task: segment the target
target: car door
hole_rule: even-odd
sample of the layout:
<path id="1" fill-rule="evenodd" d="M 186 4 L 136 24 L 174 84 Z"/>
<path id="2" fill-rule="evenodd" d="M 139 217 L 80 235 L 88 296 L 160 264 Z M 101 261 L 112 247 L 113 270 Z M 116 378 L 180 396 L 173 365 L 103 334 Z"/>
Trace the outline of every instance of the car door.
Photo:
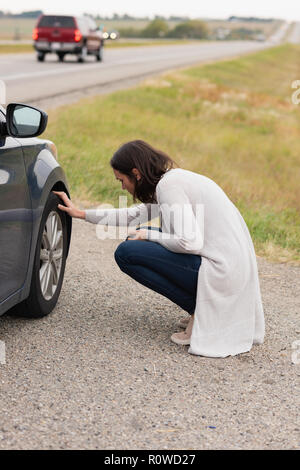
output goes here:
<path id="1" fill-rule="evenodd" d="M 28 187 L 22 150 L 22 148 L 18 141 L 11 137 L 2 138 L 0 134 L 0 302 L 4 300 L 19 289 L 21 288 L 25 281 L 28 265 L 31 237 L 32 225 L 31 204 Z M 5 122 L 4 114 L 0 111 L 0 121 Z"/>

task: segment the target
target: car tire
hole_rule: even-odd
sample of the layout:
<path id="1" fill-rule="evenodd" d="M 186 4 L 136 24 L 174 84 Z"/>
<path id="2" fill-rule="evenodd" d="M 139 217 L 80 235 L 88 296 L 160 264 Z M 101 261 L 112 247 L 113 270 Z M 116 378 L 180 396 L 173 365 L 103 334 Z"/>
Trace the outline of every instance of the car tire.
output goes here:
<path id="1" fill-rule="evenodd" d="M 45 59 L 45 53 L 41 52 L 38 52 L 37 56 L 37 60 L 40 62 L 43 62 Z"/>
<path id="2" fill-rule="evenodd" d="M 103 48 L 104 47 L 100 46 L 98 51 L 97 52 L 96 56 L 96 60 L 101 62 L 103 59 Z"/>
<path id="3" fill-rule="evenodd" d="M 61 63 L 62 62 L 64 61 L 65 54 L 63 53 L 57 53 L 58 59 Z"/>
<path id="4" fill-rule="evenodd" d="M 50 193 L 43 212 L 37 241 L 29 297 L 22 302 L 11 309 L 8 313 L 15 316 L 20 316 L 30 318 L 40 318 L 49 314 L 54 308 L 57 302 L 62 286 L 66 261 L 68 245 L 68 239 L 66 214 L 58 209 L 57 206 L 61 201 L 56 195 Z"/>
<path id="5" fill-rule="evenodd" d="M 85 62 L 86 56 L 87 58 L 88 51 L 87 46 L 82 46 L 81 52 L 78 54 L 77 59 L 78 62 L 81 63 Z"/>

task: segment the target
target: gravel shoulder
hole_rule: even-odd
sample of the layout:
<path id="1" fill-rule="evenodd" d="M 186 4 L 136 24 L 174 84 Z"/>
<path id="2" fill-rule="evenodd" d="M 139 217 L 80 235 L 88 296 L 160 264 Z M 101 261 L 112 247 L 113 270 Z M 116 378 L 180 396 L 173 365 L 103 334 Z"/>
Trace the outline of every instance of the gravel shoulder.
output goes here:
<path id="1" fill-rule="evenodd" d="M 183 311 L 168 300 L 133 281 L 120 271 L 114 260 L 114 252 L 120 240 L 99 240 L 96 236 L 96 226 L 74 219 L 73 236 L 63 289 L 57 307 L 49 317 L 39 320 L 16 319 L 7 316 L 0 318 L 0 339 L 6 344 L 6 365 L 0 365 L 0 449 L 277 449 L 300 449 L 299 392 L 300 364 L 292 364 L 292 343 L 300 338 L 300 287 L 299 282 L 300 268 L 279 264 L 272 264 L 258 257 L 261 286 L 266 318 L 266 339 L 263 345 L 253 347 L 251 352 L 224 359 L 215 359 L 189 355 L 186 348 L 170 343 L 170 338 Z"/>

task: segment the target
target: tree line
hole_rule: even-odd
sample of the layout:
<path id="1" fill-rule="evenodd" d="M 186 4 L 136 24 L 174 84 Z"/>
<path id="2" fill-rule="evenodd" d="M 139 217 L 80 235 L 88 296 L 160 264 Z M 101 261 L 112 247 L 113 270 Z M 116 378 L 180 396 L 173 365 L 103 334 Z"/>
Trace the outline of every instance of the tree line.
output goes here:
<path id="1" fill-rule="evenodd" d="M 26 11 L 20 13 L 14 14 L 10 12 L 5 12 L 1 10 L 0 11 L 0 18 L 38 18 L 43 12 L 42 10 Z"/>
<path id="2" fill-rule="evenodd" d="M 205 39 L 208 35 L 208 29 L 206 23 L 200 20 L 190 20 L 184 21 L 171 28 L 166 21 L 158 18 L 157 18 L 149 22 L 150 23 L 145 28 L 139 29 L 131 27 L 125 28 L 119 28 L 119 32 L 121 36 L 129 38 L 167 38 L 190 39 Z"/>

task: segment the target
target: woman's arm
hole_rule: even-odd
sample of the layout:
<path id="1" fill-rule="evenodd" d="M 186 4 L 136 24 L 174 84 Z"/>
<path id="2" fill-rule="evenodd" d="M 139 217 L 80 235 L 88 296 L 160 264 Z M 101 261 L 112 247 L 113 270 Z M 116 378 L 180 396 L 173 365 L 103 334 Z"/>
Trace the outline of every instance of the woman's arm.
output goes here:
<path id="1" fill-rule="evenodd" d="M 204 206 L 200 203 L 193 207 L 184 190 L 178 186 L 168 184 L 162 185 L 157 193 L 163 223 L 164 231 L 162 232 L 147 230 L 146 235 L 147 239 L 158 243 L 173 252 L 181 253 L 200 254 L 204 241 Z"/>
<path id="2" fill-rule="evenodd" d="M 110 226 L 135 226 L 139 224 L 144 223 L 154 218 L 158 217 L 159 213 L 159 208 L 158 204 L 140 204 L 133 207 L 128 208 L 96 209 L 90 209 L 85 211 L 85 220 L 91 223 Z"/>
<path id="3" fill-rule="evenodd" d="M 114 226 L 135 226 L 139 224 L 144 223 L 159 216 L 159 208 L 158 204 L 141 204 L 130 208 L 110 209 L 97 209 L 81 210 L 76 208 L 65 192 L 52 191 L 61 198 L 64 204 L 58 204 L 58 208 L 72 217 L 84 219 L 88 222 L 96 224 Z"/>
<path id="4" fill-rule="evenodd" d="M 65 192 L 61 191 L 51 191 L 55 194 L 59 197 L 60 197 L 64 204 L 58 204 L 58 208 L 63 211 L 67 213 L 70 216 L 76 218 L 84 219 L 85 217 L 85 211 L 77 208 L 76 207 L 69 198 Z"/>

